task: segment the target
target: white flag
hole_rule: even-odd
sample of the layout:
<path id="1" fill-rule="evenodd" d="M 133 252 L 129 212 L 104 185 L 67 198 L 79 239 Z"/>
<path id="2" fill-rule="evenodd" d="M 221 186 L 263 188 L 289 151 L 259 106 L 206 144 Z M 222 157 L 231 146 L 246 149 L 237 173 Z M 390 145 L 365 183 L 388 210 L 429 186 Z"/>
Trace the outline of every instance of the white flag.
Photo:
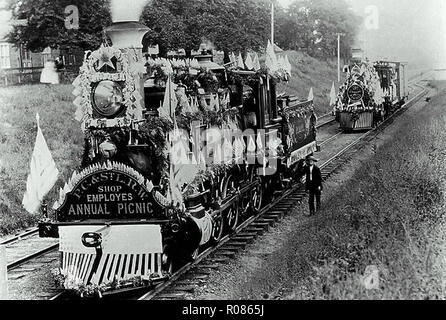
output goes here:
<path id="1" fill-rule="evenodd" d="M 245 60 L 245 64 L 247 69 L 249 70 L 253 70 L 254 68 L 253 62 L 251 58 L 251 56 L 248 52 L 247 55 L 247 56 Z"/>
<path id="2" fill-rule="evenodd" d="M 285 67 L 287 72 L 291 77 L 291 72 L 292 68 L 291 63 L 290 63 L 287 55 L 285 55 Z"/>
<path id="3" fill-rule="evenodd" d="M 53 159 L 40 127 L 39 121 L 40 119 L 38 114 L 36 114 L 37 124 L 37 135 L 30 165 L 30 172 L 27 181 L 27 187 L 22 203 L 25 209 L 30 213 L 36 213 L 38 210 L 42 200 L 55 184 L 57 180 L 59 172 Z"/>
<path id="4" fill-rule="evenodd" d="M 268 69 L 270 74 L 274 74 L 278 69 L 278 63 L 277 58 L 275 54 L 273 46 L 269 40 L 268 39 L 268 43 L 266 51 L 266 59 L 265 63 Z"/>
<path id="5" fill-rule="evenodd" d="M 331 106 L 335 105 L 336 101 L 336 92 L 334 82 L 333 82 L 330 94 L 330 106 Z"/>
<path id="6" fill-rule="evenodd" d="M 261 68 L 258 55 L 256 52 L 254 56 L 253 66 L 255 71 L 259 71 Z"/>
<path id="7" fill-rule="evenodd" d="M 170 76 L 169 75 L 166 85 L 165 93 L 163 103 L 159 110 L 160 117 L 166 118 L 167 119 L 173 121 L 172 119 L 174 118 L 175 112 L 178 102 L 175 91 L 177 85 L 173 83 Z"/>
<path id="8" fill-rule="evenodd" d="M 313 101 L 314 99 L 313 88 L 311 87 L 308 97 L 307 101 Z"/>
<path id="9" fill-rule="evenodd" d="M 245 67 L 241 53 L 239 53 L 237 60 L 237 67 L 241 69 L 244 69 Z"/>

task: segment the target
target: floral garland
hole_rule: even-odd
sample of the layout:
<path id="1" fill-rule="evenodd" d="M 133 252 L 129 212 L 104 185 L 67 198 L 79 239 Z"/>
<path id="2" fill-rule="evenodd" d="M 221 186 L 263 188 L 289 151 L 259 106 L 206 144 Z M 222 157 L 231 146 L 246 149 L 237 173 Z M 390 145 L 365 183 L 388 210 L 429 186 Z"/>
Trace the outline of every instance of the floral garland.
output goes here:
<path id="1" fill-rule="evenodd" d="M 136 81 L 141 70 L 136 63 L 130 68 L 129 55 L 116 48 L 111 47 L 101 46 L 97 51 L 86 51 L 83 64 L 80 68 L 79 74 L 73 83 L 74 89 L 73 93 L 76 97 L 74 103 L 77 107 L 75 118 L 82 123 L 81 127 L 84 132 L 87 128 L 87 125 L 94 125 L 93 118 L 93 108 L 91 98 L 92 84 L 105 80 L 125 82 L 125 85 L 122 90 L 123 98 L 123 104 L 127 107 L 125 115 L 120 121 L 126 126 L 133 121 L 142 119 L 142 107 L 140 101 L 142 98 L 137 89 Z M 115 69 L 114 73 L 103 72 L 99 71 L 104 67 Z M 116 59 L 116 64 L 112 61 Z"/>
<path id="2" fill-rule="evenodd" d="M 228 77 L 231 83 L 236 84 L 234 83 L 249 84 L 257 83 L 260 79 L 267 79 L 268 75 L 268 70 L 264 67 L 254 73 L 244 74 L 240 74 L 242 73 L 233 70 L 229 70 L 227 71 Z"/>
<path id="3" fill-rule="evenodd" d="M 193 112 L 195 113 L 188 112 L 177 115 L 176 119 L 178 127 L 187 130 L 191 130 L 190 125 L 193 121 L 199 121 L 204 124 L 207 124 L 213 126 L 221 126 L 223 122 L 222 116 L 220 112 L 213 110 L 203 110 L 200 112 Z"/>
<path id="4" fill-rule="evenodd" d="M 134 287 L 140 287 L 145 285 L 153 279 L 159 278 L 152 274 L 148 279 L 144 279 L 140 276 L 136 276 L 125 280 L 114 280 L 108 283 L 103 283 L 99 285 L 95 284 L 85 284 L 80 280 L 65 273 L 59 268 L 54 268 L 51 272 L 58 287 L 72 291 L 76 294 L 83 298 L 99 296 L 101 299 L 104 292 L 108 291 Z"/>
<path id="5" fill-rule="evenodd" d="M 161 171 L 166 172 L 169 164 L 167 146 L 167 133 L 173 130 L 173 126 L 171 122 L 163 118 L 159 117 L 148 117 L 145 123 L 141 124 L 137 133 L 138 139 L 142 141 L 148 141 L 153 147 L 154 156 L 158 163 Z"/>

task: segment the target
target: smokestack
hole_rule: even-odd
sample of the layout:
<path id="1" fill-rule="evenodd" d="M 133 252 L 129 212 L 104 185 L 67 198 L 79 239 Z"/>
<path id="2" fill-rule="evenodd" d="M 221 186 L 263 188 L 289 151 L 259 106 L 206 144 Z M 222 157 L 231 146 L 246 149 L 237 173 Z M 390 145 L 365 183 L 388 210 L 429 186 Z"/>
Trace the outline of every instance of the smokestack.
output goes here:
<path id="1" fill-rule="evenodd" d="M 112 0 L 111 4 L 112 18 L 113 23 L 112 26 L 105 29 L 106 34 L 110 37 L 113 46 L 120 49 L 128 55 L 130 65 L 140 63 L 143 61 L 142 48 L 143 48 L 142 41 L 145 34 L 151 30 L 139 22 L 139 18 L 145 5 L 148 0 L 132 0 L 131 5 L 128 0 Z M 139 84 L 137 89 L 142 97 L 144 96 L 144 83 L 143 74 L 140 74 Z M 145 106 L 143 97 L 140 101 L 142 108 L 146 107 Z"/>
<path id="2" fill-rule="evenodd" d="M 142 49 L 142 40 L 144 36 L 150 29 L 139 22 L 139 18 L 145 5 L 148 0 L 133 0 L 130 5 L 128 0 L 112 0 L 111 5 L 112 20 L 113 25 L 105 30 L 112 42 L 113 46 L 121 48 L 129 48 Z"/>

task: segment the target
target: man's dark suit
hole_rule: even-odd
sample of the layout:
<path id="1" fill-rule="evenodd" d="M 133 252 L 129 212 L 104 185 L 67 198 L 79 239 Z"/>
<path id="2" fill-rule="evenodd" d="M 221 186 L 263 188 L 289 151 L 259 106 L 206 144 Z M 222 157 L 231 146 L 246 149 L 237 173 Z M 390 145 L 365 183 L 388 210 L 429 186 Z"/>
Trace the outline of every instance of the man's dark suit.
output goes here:
<path id="1" fill-rule="evenodd" d="M 307 165 L 305 168 L 306 184 L 306 190 L 309 191 L 309 205 L 310 213 L 314 213 L 315 211 L 314 201 L 316 197 L 316 207 L 319 211 L 320 205 L 321 192 L 323 188 L 322 183 L 322 178 L 320 170 L 315 164 L 312 169 L 311 176 L 310 178 L 310 166 Z"/>

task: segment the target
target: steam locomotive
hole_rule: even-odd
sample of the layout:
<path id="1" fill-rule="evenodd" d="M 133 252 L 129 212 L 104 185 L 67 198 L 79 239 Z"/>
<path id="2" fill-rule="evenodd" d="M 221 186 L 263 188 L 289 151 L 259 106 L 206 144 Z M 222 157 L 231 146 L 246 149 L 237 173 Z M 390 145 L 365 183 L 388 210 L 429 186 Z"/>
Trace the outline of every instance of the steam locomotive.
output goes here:
<path id="1" fill-rule="evenodd" d="M 347 68 L 347 77 L 345 82 L 340 88 L 338 98 L 335 107 L 336 118 L 340 124 L 340 128 L 345 131 L 352 131 L 372 129 L 375 125 L 384 119 L 404 104 L 408 96 L 407 77 L 407 64 L 399 62 L 382 61 L 378 61 L 373 64 L 368 62 L 354 59 Z"/>
<path id="2" fill-rule="evenodd" d="M 42 221 L 39 225 L 40 237 L 59 237 L 61 260 L 55 275 L 63 289 L 76 291 L 82 295 L 128 287 L 151 285 L 164 280 L 186 261 L 196 258 L 202 248 L 218 243 L 225 233 L 232 233 L 244 219 L 260 211 L 264 203 L 300 179 L 299 172 L 303 159 L 317 150 L 316 137 L 316 118 L 312 101 L 301 101 L 296 97 L 275 93 L 280 74 L 265 70 L 249 71 L 230 64 L 223 66 L 216 64 L 209 52 L 202 52 L 193 59 L 163 59 L 143 54 L 138 48 L 147 29 L 135 22 L 114 23 L 107 31 L 114 45 L 85 53 L 84 62 L 73 85 L 77 110 L 75 116 L 80 122 L 85 136 L 85 149 L 80 172 L 75 172 L 60 191 L 59 198 L 53 205 L 52 221 Z"/>

